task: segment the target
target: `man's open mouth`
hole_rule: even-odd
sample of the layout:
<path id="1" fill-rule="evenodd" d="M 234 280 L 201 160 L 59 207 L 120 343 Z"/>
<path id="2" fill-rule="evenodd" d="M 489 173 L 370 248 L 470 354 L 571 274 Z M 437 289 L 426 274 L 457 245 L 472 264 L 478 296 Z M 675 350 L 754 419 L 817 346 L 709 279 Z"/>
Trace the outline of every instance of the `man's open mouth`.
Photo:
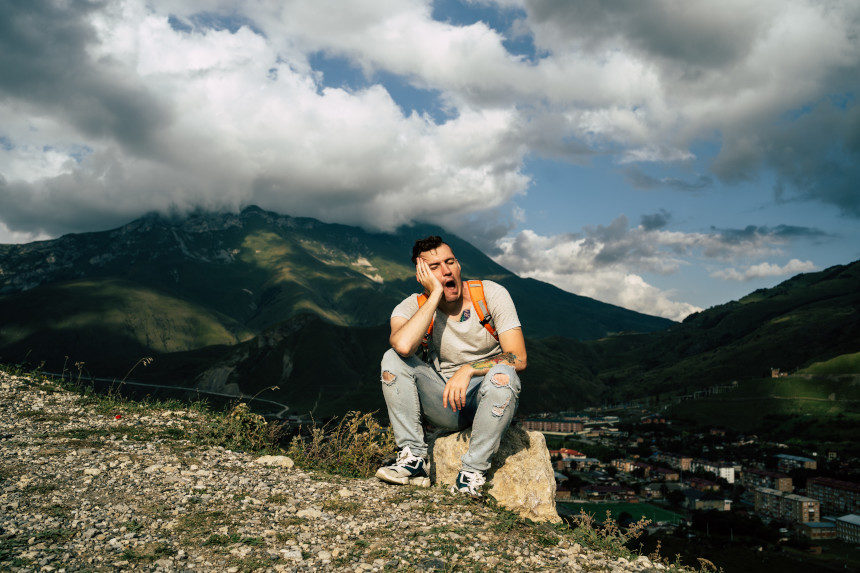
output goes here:
<path id="1" fill-rule="evenodd" d="M 443 282 L 443 287 L 448 290 L 455 291 L 456 291 L 456 281 L 453 279 L 449 279 Z"/>

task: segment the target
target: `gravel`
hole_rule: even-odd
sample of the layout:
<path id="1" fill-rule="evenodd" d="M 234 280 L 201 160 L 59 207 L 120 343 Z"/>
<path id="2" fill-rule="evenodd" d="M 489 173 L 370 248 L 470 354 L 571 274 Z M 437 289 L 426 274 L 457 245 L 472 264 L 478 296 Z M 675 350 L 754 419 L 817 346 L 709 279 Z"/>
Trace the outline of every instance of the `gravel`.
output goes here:
<path id="1" fill-rule="evenodd" d="M 26 376 L 0 373 L 0 569 L 16 571 L 66 571 L 127 569 L 151 571 L 449 571 L 474 570 L 653 571 L 666 569 L 644 557 L 631 560 L 615 558 L 582 547 L 567 536 L 509 523 L 489 506 L 450 494 L 438 488 L 423 489 L 388 485 L 373 479 L 351 479 L 300 469 L 287 459 L 265 459 L 249 454 L 195 444 L 188 437 L 205 414 L 188 410 L 157 410 L 102 413 L 82 396 Z"/>

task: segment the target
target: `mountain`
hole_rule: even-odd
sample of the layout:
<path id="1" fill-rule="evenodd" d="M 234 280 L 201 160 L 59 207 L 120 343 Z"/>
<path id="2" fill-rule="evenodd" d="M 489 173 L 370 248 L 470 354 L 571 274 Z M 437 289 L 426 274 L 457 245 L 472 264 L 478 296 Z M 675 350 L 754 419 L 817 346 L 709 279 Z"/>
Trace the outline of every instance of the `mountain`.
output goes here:
<path id="1" fill-rule="evenodd" d="M 369 328 L 386 323 L 392 307 L 417 288 L 409 256 L 414 239 L 436 233 L 445 237 L 462 263 L 466 277 L 493 279 L 507 287 L 516 301 L 527 338 L 561 335 L 581 341 L 620 332 L 650 332 L 664 329 L 675 323 L 572 294 L 542 282 L 515 276 L 467 242 L 439 228 L 426 225 L 407 226 L 394 233 L 373 233 L 354 227 L 286 216 L 250 207 L 237 214 L 198 212 L 185 217 L 146 216 L 112 231 L 67 235 L 55 240 L 19 245 L 0 245 L 0 361 L 46 362 L 48 369 L 61 369 L 65 363 L 85 362 L 90 373 L 105 376 L 121 376 L 141 357 L 236 345 L 307 313 L 318 317 L 329 326 Z"/>
<path id="2" fill-rule="evenodd" d="M 557 411 L 651 396 L 690 394 L 695 390 L 739 380 L 746 389 L 737 396 L 747 396 L 756 387 L 747 385 L 770 375 L 771 366 L 786 371 L 809 365 L 802 374 L 813 377 L 794 386 L 803 387 L 802 396 L 829 396 L 837 385 L 846 383 L 820 379 L 832 372 L 844 373 L 859 364 L 855 354 L 860 345 L 860 261 L 814 273 L 799 275 L 772 288 L 758 290 L 740 299 L 692 315 L 683 322 L 661 332 L 609 336 L 598 340 L 579 341 L 559 336 L 527 340 L 529 367 L 522 375 L 523 385 L 519 413 Z M 311 315 L 303 315 L 274 326 L 251 340 L 229 347 L 214 347 L 162 356 L 159 365 L 137 373 L 155 382 L 180 384 L 192 380 L 199 388 L 260 396 L 290 405 L 291 411 L 323 417 L 353 409 L 385 411 L 378 380 L 378 360 L 387 347 L 387 326 L 352 328 L 335 325 Z M 691 405 L 698 419 L 707 419 L 706 411 Z M 836 394 L 839 400 L 854 394 L 840 390 Z M 837 404 L 822 405 L 830 411 Z"/>
<path id="3" fill-rule="evenodd" d="M 608 386 L 607 399 L 663 393 L 680 394 L 714 384 L 770 376 L 771 367 L 789 372 L 808 365 L 860 350 L 860 260 L 850 264 L 834 266 L 819 272 L 797 275 L 772 288 L 757 290 L 743 298 L 690 315 L 681 323 L 659 333 L 613 337 L 590 344 L 598 358 L 593 366 L 601 381 Z"/>

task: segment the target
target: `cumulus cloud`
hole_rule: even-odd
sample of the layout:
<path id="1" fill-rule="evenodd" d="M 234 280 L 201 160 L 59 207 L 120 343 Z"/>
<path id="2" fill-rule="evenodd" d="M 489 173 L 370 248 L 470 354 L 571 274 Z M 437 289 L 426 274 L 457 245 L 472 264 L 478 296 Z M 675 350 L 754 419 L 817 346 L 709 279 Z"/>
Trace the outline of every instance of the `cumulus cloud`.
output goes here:
<path id="1" fill-rule="evenodd" d="M 701 308 L 678 299 L 677 293 L 660 289 L 647 282 L 643 275 L 651 274 L 666 275 L 675 273 L 686 266 L 704 261 L 718 265 L 780 254 L 787 242 L 795 238 L 818 237 L 822 232 L 811 228 L 749 226 L 743 229 L 714 229 L 706 233 L 670 231 L 666 228 L 672 217 L 670 212 L 663 210 L 642 216 L 640 225 L 631 227 L 626 216 L 620 216 L 607 225 L 587 226 L 582 232 L 547 236 L 526 229 L 498 241 L 495 261 L 521 275 L 549 282 L 569 291 L 642 312 L 679 320 Z M 782 267 L 768 263 L 752 265 L 743 272 L 728 268 L 713 272 L 711 276 L 726 280 L 746 280 L 814 270 L 813 262 L 794 259 Z"/>
<path id="2" fill-rule="evenodd" d="M 664 292 L 649 284 L 638 274 L 619 261 L 607 262 L 601 255 L 605 249 L 613 250 L 613 246 L 591 237 L 575 235 L 542 236 L 530 230 L 523 230 L 513 237 L 504 238 L 498 244 L 500 254 L 494 257 L 497 262 L 523 276 L 548 282 L 572 292 L 642 312 L 678 320 L 701 309 L 688 303 L 672 300 L 672 293 Z M 653 262 L 642 261 L 644 266 L 651 266 Z"/>
<path id="3" fill-rule="evenodd" d="M 457 117 L 442 124 L 416 114 L 405 115 L 380 84 L 353 92 L 325 87 L 302 53 L 284 46 L 290 36 L 270 37 L 247 26 L 231 29 L 172 26 L 170 12 L 149 9 L 142 3 L 128 2 L 80 11 L 48 3 L 40 10 L 23 5 L 7 8 L 4 19 L 17 33 L 4 37 L 0 71 L 29 71 L 35 79 L 17 81 L 2 73 L 0 113 L 5 128 L 0 201 L 3 222 L 11 228 L 52 234 L 113 225 L 150 210 L 189 209 L 197 206 L 232 209 L 251 202 L 280 211 L 388 230 L 414 219 L 454 223 L 473 212 L 496 208 L 527 188 L 528 178 L 520 172 L 524 150 L 509 138 L 521 119 L 510 109 L 460 109 Z M 51 50 L 35 49 L 40 28 L 58 34 Z M 273 32 L 278 32 L 294 18 L 270 13 Z"/>
<path id="4" fill-rule="evenodd" d="M 716 271 L 710 274 L 716 278 L 735 281 L 748 281 L 757 278 L 792 275 L 798 273 L 814 271 L 816 268 L 812 261 L 802 261 L 798 259 L 792 259 L 782 267 L 776 264 L 765 262 L 755 265 L 750 266 L 741 271 L 731 268 Z"/>

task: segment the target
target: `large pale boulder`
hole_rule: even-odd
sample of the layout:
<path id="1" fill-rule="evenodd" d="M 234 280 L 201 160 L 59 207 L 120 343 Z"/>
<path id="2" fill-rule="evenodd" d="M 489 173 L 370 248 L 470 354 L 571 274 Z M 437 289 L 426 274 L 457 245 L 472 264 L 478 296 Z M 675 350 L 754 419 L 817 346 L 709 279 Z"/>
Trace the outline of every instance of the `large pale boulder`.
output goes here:
<path id="1" fill-rule="evenodd" d="M 536 521 L 561 522 L 555 507 L 556 482 L 544 436 L 540 432 L 528 431 L 513 426 L 503 434 L 499 449 L 491 459 L 491 467 L 487 474 L 487 492 L 502 506 L 526 518 Z M 430 436 L 430 463 L 431 479 L 438 484 L 453 484 L 460 469 L 462 456 L 467 451 L 471 434 L 471 428 L 460 432 Z"/>

